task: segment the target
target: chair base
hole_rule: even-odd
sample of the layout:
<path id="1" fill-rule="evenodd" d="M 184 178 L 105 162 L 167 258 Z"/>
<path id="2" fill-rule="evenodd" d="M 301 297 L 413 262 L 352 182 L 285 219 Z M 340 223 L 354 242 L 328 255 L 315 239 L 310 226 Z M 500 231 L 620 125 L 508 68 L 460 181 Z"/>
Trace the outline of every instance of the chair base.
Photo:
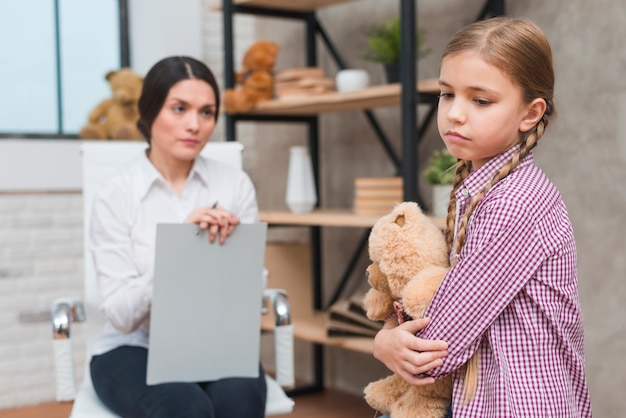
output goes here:
<path id="1" fill-rule="evenodd" d="M 120 418 L 107 408 L 99 399 L 92 385 L 91 380 L 87 377 L 82 384 L 75 399 L 70 418 Z M 267 394 L 266 408 L 265 415 L 268 416 L 292 413 L 295 401 L 288 397 L 277 382 L 266 374 Z"/>

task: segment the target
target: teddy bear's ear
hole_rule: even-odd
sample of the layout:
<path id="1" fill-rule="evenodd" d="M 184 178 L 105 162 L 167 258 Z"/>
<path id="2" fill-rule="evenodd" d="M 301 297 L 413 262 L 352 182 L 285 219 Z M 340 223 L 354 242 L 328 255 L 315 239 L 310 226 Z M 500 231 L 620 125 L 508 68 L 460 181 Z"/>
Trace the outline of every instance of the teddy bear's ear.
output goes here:
<path id="1" fill-rule="evenodd" d="M 105 79 L 108 81 L 110 81 L 110 79 L 118 72 L 116 71 L 110 71 L 105 75 Z"/>
<path id="2" fill-rule="evenodd" d="M 397 216 L 394 222 L 399 226 L 402 227 L 404 226 L 406 222 L 405 215 L 403 214 Z"/>

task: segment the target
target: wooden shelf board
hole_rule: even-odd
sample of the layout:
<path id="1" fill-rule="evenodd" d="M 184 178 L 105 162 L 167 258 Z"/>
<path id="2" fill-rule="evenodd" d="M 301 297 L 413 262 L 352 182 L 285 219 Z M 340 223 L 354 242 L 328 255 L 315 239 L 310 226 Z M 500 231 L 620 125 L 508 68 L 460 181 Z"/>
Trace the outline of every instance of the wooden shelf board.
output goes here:
<path id="1" fill-rule="evenodd" d="M 348 227 L 371 227 L 380 216 L 376 215 L 358 215 L 353 213 L 348 209 L 322 209 L 307 213 L 300 214 L 291 212 L 287 210 L 283 211 L 260 211 L 259 215 L 262 222 L 266 222 L 270 224 L 297 225 L 306 226 L 325 226 Z"/>
<path id="2" fill-rule="evenodd" d="M 402 86 L 398 83 L 375 86 L 372 86 L 362 90 L 351 92 L 335 92 L 306 96 L 295 96 L 265 101 L 258 104 L 256 108 L 248 113 L 256 115 L 312 115 L 329 112 L 350 111 L 382 107 L 396 106 L 400 104 Z M 418 81 L 418 92 L 426 94 L 438 95 L 440 91 L 437 79 L 427 79 Z"/>
<path id="3" fill-rule="evenodd" d="M 373 339 L 368 337 L 327 337 L 326 326 L 328 318 L 328 313 L 318 312 L 307 317 L 297 318 L 293 318 L 294 332 L 294 337 L 302 340 L 327 346 L 339 347 L 340 348 L 370 354 L 373 352 Z M 264 315 L 262 322 L 262 330 L 271 331 L 274 327 L 272 323 L 271 315 Z"/>
<path id="4" fill-rule="evenodd" d="M 365 215 L 355 214 L 348 209 L 319 209 L 310 213 L 298 214 L 287 211 L 260 211 L 260 221 L 270 224 L 281 225 L 306 226 L 361 227 L 368 228 L 373 226 L 375 222 L 379 219 L 381 215 Z M 445 219 L 431 217 L 434 223 L 442 229 L 445 227 Z"/>
<path id="5" fill-rule="evenodd" d="M 355 0 L 235 0 L 234 3 L 239 5 L 286 10 L 304 12 L 314 11 L 317 9 L 328 6 L 347 2 Z"/>

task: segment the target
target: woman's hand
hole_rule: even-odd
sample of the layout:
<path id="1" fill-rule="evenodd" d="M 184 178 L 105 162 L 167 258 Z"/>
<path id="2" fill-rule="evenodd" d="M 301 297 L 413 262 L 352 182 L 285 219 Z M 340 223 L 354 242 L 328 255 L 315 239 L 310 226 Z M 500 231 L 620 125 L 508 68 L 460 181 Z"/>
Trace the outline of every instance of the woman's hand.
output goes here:
<path id="1" fill-rule="evenodd" d="M 203 207 L 196 209 L 185 219 L 185 223 L 196 223 L 201 230 L 209 229 L 209 240 L 212 244 L 219 232 L 219 241 L 222 245 L 227 237 L 231 235 L 235 228 L 240 222 L 239 218 L 222 207 L 218 204 L 214 204 L 216 205 Z"/>
<path id="2" fill-rule="evenodd" d="M 426 327 L 429 321 L 428 317 L 405 322 L 401 325 L 389 324 L 393 320 L 388 320 L 383 329 L 378 332 L 374 340 L 374 357 L 380 361 L 393 372 L 399 375 L 409 384 L 418 386 L 435 383 L 433 377 L 420 377 L 419 375 L 434 368 L 439 367 L 443 364 L 442 358 L 447 355 L 447 343 L 439 340 L 425 340 L 414 336 L 418 331 Z"/>

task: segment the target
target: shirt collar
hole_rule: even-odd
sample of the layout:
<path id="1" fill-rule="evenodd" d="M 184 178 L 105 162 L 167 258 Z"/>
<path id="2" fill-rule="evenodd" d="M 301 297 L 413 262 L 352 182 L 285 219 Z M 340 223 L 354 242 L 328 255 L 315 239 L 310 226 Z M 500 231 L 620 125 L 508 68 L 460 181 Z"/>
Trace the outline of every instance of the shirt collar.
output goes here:
<path id="1" fill-rule="evenodd" d="M 140 199 L 144 198 L 155 183 L 159 182 L 166 186 L 167 182 L 149 159 L 145 152 L 139 159 L 139 167 L 138 165 L 139 174 L 136 178 L 136 190 L 138 190 Z M 199 156 L 194 162 L 188 178 L 198 178 L 206 185 L 208 185 L 208 180 L 206 170 L 200 170 L 199 167 L 203 162 Z"/>
<path id="2" fill-rule="evenodd" d="M 486 187 L 493 178 L 502 168 L 505 164 L 509 162 L 514 153 L 519 151 L 520 146 L 519 144 L 498 155 L 490 160 L 477 170 L 470 173 L 463 182 L 463 186 L 468 191 L 470 196 L 474 197 L 485 187 Z M 513 171 L 525 166 L 532 164 L 534 160 L 532 153 L 529 153 Z M 458 193 L 463 187 L 456 192 Z"/>

